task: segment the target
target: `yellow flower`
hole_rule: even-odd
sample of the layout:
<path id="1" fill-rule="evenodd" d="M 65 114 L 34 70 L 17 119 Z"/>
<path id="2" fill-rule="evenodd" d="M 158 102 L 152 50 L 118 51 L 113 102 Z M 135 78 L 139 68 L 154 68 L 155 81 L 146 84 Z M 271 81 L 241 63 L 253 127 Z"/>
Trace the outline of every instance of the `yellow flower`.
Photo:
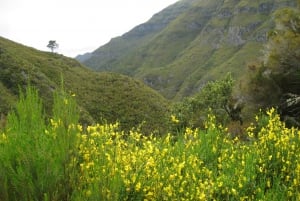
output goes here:
<path id="1" fill-rule="evenodd" d="M 77 129 L 81 132 L 83 131 L 82 125 L 77 125 Z"/>
<path id="2" fill-rule="evenodd" d="M 172 137 L 170 133 L 168 133 L 165 139 L 165 143 L 168 144 L 169 144 L 170 141 Z"/>
<path id="3" fill-rule="evenodd" d="M 222 187 L 223 186 L 223 182 L 221 181 L 218 183 L 218 187 Z"/>
<path id="4" fill-rule="evenodd" d="M 237 193 L 236 189 L 232 188 L 231 190 L 233 195 L 237 195 Z"/>
<path id="5" fill-rule="evenodd" d="M 68 105 L 68 99 L 64 98 L 64 104 L 67 105 Z"/>
<path id="6" fill-rule="evenodd" d="M 169 177 L 170 180 L 174 180 L 177 175 L 178 174 L 171 174 Z"/>
<path id="7" fill-rule="evenodd" d="M 170 198 L 173 194 L 171 185 L 169 184 L 168 186 L 163 188 L 163 189 Z"/>
<path id="8" fill-rule="evenodd" d="M 135 186 L 135 190 L 138 191 L 140 191 L 141 187 L 141 183 L 139 181 Z"/>
<path id="9" fill-rule="evenodd" d="M 89 168 L 94 166 L 94 162 L 89 162 L 87 165 L 87 169 L 89 169 Z"/>
<path id="10" fill-rule="evenodd" d="M 3 133 L 2 134 L 2 141 L 6 141 L 7 140 L 7 136 Z"/>
<path id="11" fill-rule="evenodd" d="M 86 196 L 89 197 L 90 197 L 92 193 L 91 190 L 87 190 L 86 192 Z"/>
<path id="12" fill-rule="evenodd" d="M 174 123 L 179 123 L 179 121 L 176 117 L 175 115 L 171 115 L 171 121 Z"/>
<path id="13" fill-rule="evenodd" d="M 297 179 L 293 179 L 293 183 L 295 186 L 299 184 L 298 183 Z"/>
<path id="14" fill-rule="evenodd" d="M 181 171 L 184 167 L 185 166 L 185 162 L 183 162 L 179 164 L 178 167 L 177 171 L 179 175 L 181 175 Z"/>
<path id="15" fill-rule="evenodd" d="M 199 197 L 200 200 L 207 200 L 205 199 L 206 197 L 206 196 L 204 192 L 202 191 Z"/>
<path id="16" fill-rule="evenodd" d="M 272 155 L 269 155 L 268 159 L 271 160 L 272 159 Z"/>
<path id="17" fill-rule="evenodd" d="M 90 154 L 89 153 L 85 153 L 83 156 L 84 160 L 88 161 L 90 158 Z"/>
<path id="18" fill-rule="evenodd" d="M 150 197 L 154 195 L 154 193 L 150 191 L 145 195 L 148 197 Z"/>

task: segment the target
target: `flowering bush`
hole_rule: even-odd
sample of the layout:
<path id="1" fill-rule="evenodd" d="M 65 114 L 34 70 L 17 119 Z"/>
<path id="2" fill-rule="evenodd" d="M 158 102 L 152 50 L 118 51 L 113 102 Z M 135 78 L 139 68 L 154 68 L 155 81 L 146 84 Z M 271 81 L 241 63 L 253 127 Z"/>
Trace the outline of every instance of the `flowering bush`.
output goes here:
<path id="1" fill-rule="evenodd" d="M 14 126 L 21 120 L 14 119 L 0 135 L 0 200 L 139 200 L 300 200 L 300 157 L 299 153 L 300 145 L 300 131 L 294 128 L 286 128 L 274 109 L 269 110 L 263 119 L 264 123 L 260 123 L 261 119 L 257 118 L 258 130 L 254 124 L 247 129 L 248 136 L 247 141 L 242 141 L 229 135 L 226 128 L 216 124 L 215 116 L 209 114 L 203 130 L 187 128 L 181 133 L 173 134 L 169 133 L 162 137 L 142 135 L 139 130 L 133 130 L 128 134 L 120 131 L 118 124 L 91 125 L 84 129 L 76 122 L 78 118 L 77 113 L 71 107 L 75 107 L 72 101 L 72 97 L 66 95 L 57 99 L 54 116 L 48 123 L 42 119 L 38 120 L 43 129 L 39 129 L 32 132 L 22 133 L 23 128 Z M 176 117 L 172 116 L 173 123 L 178 123 Z M 32 111 L 32 116 L 37 111 Z"/>

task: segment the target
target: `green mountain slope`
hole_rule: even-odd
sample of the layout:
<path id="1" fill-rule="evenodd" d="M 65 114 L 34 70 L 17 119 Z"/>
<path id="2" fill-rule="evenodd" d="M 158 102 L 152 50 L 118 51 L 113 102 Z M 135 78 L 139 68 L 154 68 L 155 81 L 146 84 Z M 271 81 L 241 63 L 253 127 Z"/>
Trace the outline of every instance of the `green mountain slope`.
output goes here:
<path id="1" fill-rule="evenodd" d="M 154 130 L 162 130 L 164 127 L 164 119 L 168 105 L 166 100 L 159 94 L 152 89 L 141 82 L 133 79 L 126 76 L 113 73 L 100 73 L 94 72 L 85 67 L 75 60 L 56 54 L 38 51 L 32 48 L 21 45 L 0 37 L 0 113 L 7 113 L 13 106 L 17 99 L 19 88 L 24 89 L 29 82 L 38 89 L 41 96 L 45 104 L 47 113 L 51 112 L 52 99 L 53 91 L 61 86 L 62 76 L 65 89 L 68 93 L 76 94 L 75 97 L 82 111 L 82 121 L 89 123 L 96 121 L 98 122 L 103 121 L 113 122 L 120 121 L 122 128 L 130 128 L 138 125 L 145 121 L 147 126 L 142 127 L 145 131 Z"/>
<path id="2" fill-rule="evenodd" d="M 223 76 L 225 72 L 232 72 L 234 76 L 238 77 L 244 73 L 247 65 L 262 55 L 261 50 L 267 38 L 267 32 L 273 27 L 272 14 L 276 9 L 287 6 L 296 6 L 296 0 L 255 0 L 251 1 L 241 0 L 182 0 L 157 14 L 147 22 L 137 27 L 120 37 L 113 39 L 108 43 L 90 54 L 81 61 L 89 67 L 96 70 L 118 72 L 132 76 L 141 80 L 168 98 L 175 99 L 180 99 L 197 91 L 209 80 L 217 79 Z"/>

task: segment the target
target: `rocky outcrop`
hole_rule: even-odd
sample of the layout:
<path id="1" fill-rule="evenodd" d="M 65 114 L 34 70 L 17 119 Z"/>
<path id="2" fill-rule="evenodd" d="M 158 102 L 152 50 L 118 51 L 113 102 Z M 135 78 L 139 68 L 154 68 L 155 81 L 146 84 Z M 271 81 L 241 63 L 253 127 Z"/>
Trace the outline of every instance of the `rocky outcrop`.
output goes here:
<path id="1" fill-rule="evenodd" d="M 245 41 L 242 37 L 242 32 L 243 32 L 242 30 L 243 28 L 239 26 L 231 26 L 233 27 L 229 27 L 228 32 L 227 39 L 227 43 L 234 46 L 238 46 L 243 44 L 246 43 L 246 39 Z"/>
<path id="2" fill-rule="evenodd" d="M 282 119 L 283 120 L 286 122 L 287 126 L 291 127 L 293 126 L 300 127 L 300 95 L 298 94 L 287 93 L 282 96 L 280 105 L 279 106 L 279 112 Z"/>

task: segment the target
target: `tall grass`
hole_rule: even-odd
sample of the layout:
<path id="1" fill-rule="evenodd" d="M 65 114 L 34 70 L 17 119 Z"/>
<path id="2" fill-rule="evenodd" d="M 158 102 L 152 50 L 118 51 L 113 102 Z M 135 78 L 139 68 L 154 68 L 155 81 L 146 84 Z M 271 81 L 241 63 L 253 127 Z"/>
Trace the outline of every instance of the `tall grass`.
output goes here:
<path id="1" fill-rule="evenodd" d="M 6 128 L 0 136 L 0 200 L 6 201 L 15 200 L 132 200 L 300 200 L 300 194 L 300 140 L 300 131 L 294 128 L 286 128 L 274 109 L 269 110 L 266 115 L 257 117 L 255 123 L 247 129 L 247 141 L 242 141 L 229 135 L 227 129 L 217 124 L 214 115 L 208 115 L 204 130 L 188 128 L 180 133 L 170 134 L 160 137 L 142 135 L 139 130 L 133 130 L 128 134 L 120 131 L 118 124 L 92 125 L 83 130 L 77 121 L 79 117 L 77 111 L 76 104 L 70 95 L 62 91 L 56 92 L 54 96 L 53 117 L 48 120 L 43 115 L 42 105 L 37 93 L 34 89 L 28 88 L 25 95 L 21 95 L 16 111 L 10 113 Z M 178 123 L 176 117 L 172 116 L 174 123 Z"/>

